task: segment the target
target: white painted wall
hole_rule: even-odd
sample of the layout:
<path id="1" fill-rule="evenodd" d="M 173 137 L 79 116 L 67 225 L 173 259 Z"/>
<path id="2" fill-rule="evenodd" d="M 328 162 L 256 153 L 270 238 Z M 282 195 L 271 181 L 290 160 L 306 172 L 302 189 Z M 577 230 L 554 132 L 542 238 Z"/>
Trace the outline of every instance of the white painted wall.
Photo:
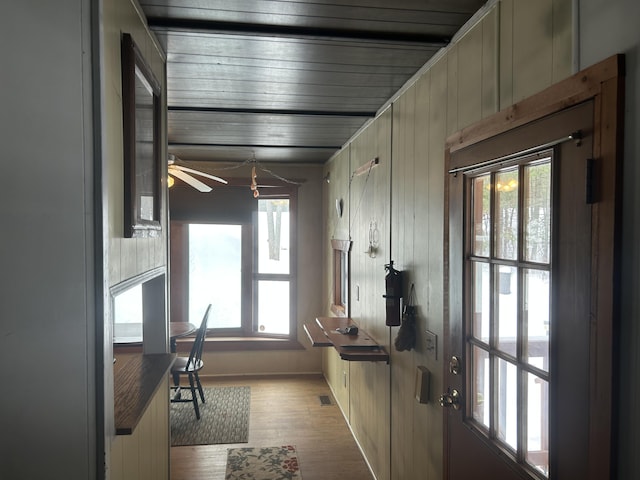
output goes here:
<path id="1" fill-rule="evenodd" d="M 614 54 L 624 53 L 626 61 L 625 145 L 624 150 L 622 259 L 620 357 L 620 385 L 617 399 L 619 416 L 623 419 L 619 423 L 619 468 L 618 479 L 622 480 L 640 478 L 640 412 L 638 408 L 640 401 L 640 297 L 640 223 L 637 218 L 640 211 L 640 190 L 638 186 L 640 179 L 640 143 L 638 139 L 640 132 L 640 4 L 637 0 L 580 0 L 580 32 L 579 37 L 580 67 L 584 68 Z"/>
<path id="2" fill-rule="evenodd" d="M 0 351 L 2 393 L 0 404 L 0 479 L 42 479 L 47 478 L 90 479 L 96 476 L 95 349 L 94 274 L 93 224 L 94 220 L 91 58 L 90 0 L 68 0 L 64 1 L 31 0 L 3 3 L 0 19 L 0 135 L 1 141 L 0 198 Z"/>

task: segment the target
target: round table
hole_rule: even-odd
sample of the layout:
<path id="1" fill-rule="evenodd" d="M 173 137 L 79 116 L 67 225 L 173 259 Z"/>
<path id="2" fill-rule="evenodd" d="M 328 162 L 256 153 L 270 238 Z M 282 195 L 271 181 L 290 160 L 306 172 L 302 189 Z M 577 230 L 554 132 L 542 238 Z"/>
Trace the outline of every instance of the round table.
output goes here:
<path id="1" fill-rule="evenodd" d="M 169 322 L 170 351 L 174 354 L 177 350 L 177 338 L 184 337 L 189 335 L 197 331 L 197 326 L 187 322 Z"/>

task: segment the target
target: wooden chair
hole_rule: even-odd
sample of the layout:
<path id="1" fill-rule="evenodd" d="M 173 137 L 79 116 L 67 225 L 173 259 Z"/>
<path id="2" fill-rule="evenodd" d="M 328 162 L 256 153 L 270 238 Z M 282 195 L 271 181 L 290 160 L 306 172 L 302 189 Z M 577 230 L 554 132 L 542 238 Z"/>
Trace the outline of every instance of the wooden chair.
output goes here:
<path id="1" fill-rule="evenodd" d="M 202 354 L 204 342 L 207 330 L 207 325 L 211 304 L 209 304 L 207 308 L 193 343 L 189 357 L 177 357 L 171 369 L 174 385 L 170 388 L 176 392 L 171 399 L 171 403 L 191 402 L 193 403 L 197 419 L 200 420 L 200 411 L 196 391 L 196 386 L 199 393 L 202 403 L 206 403 L 203 390 L 198 373 L 203 367 Z M 183 399 L 181 395 L 180 379 L 183 374 L 188 376 L 191 394 L 191 399 Z"/>

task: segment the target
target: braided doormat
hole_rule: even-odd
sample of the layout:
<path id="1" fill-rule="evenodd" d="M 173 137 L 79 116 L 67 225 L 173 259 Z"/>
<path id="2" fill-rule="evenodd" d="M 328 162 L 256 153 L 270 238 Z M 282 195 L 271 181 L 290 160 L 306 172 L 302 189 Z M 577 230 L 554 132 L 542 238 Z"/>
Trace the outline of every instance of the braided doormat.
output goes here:
<path id="1" fill-rule="evenodd" d="M 201 417 L 199 421 L 196 417 L 192 403 L 171 403 L 171 446 L 247 443 L 249 434 L 250 392 L 250 386 L 241 386 L 239 387 L 208 387 L 204 389 L 206 403 L 202 404 L 196 390 Z M 191 399 L 190 389 L 182 387 L 181 394 L 183 399 Z"/>

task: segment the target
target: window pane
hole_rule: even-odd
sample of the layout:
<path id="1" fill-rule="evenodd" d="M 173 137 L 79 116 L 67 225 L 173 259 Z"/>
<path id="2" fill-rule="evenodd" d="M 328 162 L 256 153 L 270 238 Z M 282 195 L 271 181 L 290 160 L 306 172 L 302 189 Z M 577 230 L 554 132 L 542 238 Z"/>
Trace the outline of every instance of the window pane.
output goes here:
<path id="1" fill-rule="evenodd" d="M 473 334 L 476 338 L 480 339 L 486 343 L 489 343 L 490 307 L 490 297 L 491 293 L 490 284 L 490 274 L 489 265 L 484 263 L 473 262 L 473 277 Z"/>
<path id="2" fill-rule="evenodd" d="M 258 314 L 259 324 L 258 329 L 260 333 L 281 334 L 289 334 L 289 324 L 290 312 L 289 291 L 290 281 L 258 281 Z"/>
<path id="3" fill-rule="evenodd" d="M 518 251 L 518 170 L 510 170 L 496 174 L 495 192 L 496 202 L 496 236 L 495 240 L 497 257 L 507 259 L 517 259 Z"/>
<path id="4" fill-rule="evenodd" d="M 550 295 L 549 272 L 545 271 L 525 269 L 524 274 L 524 306 L 527 328 L 526 351 L 525 355 L 529 363 L 545 371 L 549 372 L 549 303 Z"/>
<path id="5" fill-rule="evenodd" d="M 491 219 L 490 210 L 490 175 L 483 176 L 473 179 L 473 230 L 474 234 L 473 239 L 473 253 L 478 256 L 483 256 L 488 257 L 490 253 L 490 223 Z"/>
<path id="6" fill-rule="evenodd" d="M 495 266 L 498 285 L 497 312 L 498 348 L 504 352 L 516 357 L 517 334 L 518 332 L 517 323 L 518 318 L 517 293 L 517 269 L 514 267 L 502 266 Z"/>
<path id="7" fill-rule="evenodd" d="M 212 304 L 208 324 L 209 328 L 240 328 L 241 321 L 241 225 L 189 224 L 189 322 L 199 325 L 208 304 Z"/>
<path id="8" fill-rule="evenodd" d="M 498 403 L 497 438 L 516 450 L 517 446 L 517 437 L 518 433 L 517 418 L 518 397 L 517 392 L 517 367 L 513 364 L 498 358 L 498 372 L 497 376 L 498 380 Z"/>
<path id="9" fill-rule="evenodd" d="M 143 323 L 143 302 L 142 285 L 141 283 L 120 293 L 114 297 L 114 323 Z"/>
<path id="10" fill-rule="evenodd" d="M 524 237 L 524 255 L 526 260 L 536 262 L 549 263 L 551 224 L 551 187 L 551 166 L 548 159 L 545 163 L 539 163 L 526 166 L 524 170 Z"/>
<path id="11" fill-rule="evenodd" d="M 289 237 L 289 199 L 264 199 L 258 201 L 258 273 L 281 274 L 289 274 Z"/>
<path id="12" fill-rule="evenodd" d="M 473 381 L 472 404 L 473 418 L 484 425 L 489 429 L 490 423 L 490 402 L 491 398 L 490 381 L 489 373 L 490 373 L 489 357 L 488 352 L 480 348 L 474 346 L 472 356 L 472 369 Z"/>
<path id="13" fill-rule="evenodd" d="M 527 445 L 526 458 L 527 462 L 543 474 L 548 475 L 549 471 L 548 451 L 549 445 L 548 408 L 548 382 L 532 374 L 527 374 L 527 381 L 528 397 L 527 412 L 528 416 L 527 421 Z"/>

